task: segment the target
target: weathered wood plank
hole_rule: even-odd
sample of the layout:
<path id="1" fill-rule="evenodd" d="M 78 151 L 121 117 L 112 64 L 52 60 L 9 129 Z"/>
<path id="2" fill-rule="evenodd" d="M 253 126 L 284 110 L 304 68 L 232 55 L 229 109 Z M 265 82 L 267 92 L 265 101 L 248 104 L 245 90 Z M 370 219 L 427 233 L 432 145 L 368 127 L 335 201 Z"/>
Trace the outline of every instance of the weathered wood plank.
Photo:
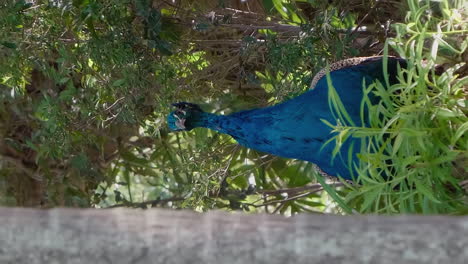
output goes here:
<path id="1" fill-rule="evenodd" d="M 248 215 L 236 213 L 213 212 L 202 214 L 187 211 L 118 209 L 108 210 L 85 209 L 62 209 L 42 210 L 18 208 L 0 208 L 0 263 L 198 263 L 269 263 L 402 263 L 468 263 L 468 218 L 443 216 L 356 216 L 304 215 L 290 218 L 274 215 Z"/>

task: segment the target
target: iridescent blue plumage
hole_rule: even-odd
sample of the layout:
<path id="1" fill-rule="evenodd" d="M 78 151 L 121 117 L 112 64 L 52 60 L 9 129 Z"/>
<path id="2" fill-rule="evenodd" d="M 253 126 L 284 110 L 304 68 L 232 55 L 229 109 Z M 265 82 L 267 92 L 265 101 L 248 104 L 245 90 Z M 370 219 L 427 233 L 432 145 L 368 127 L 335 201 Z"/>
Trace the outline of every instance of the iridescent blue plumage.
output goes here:
<path id="1" fill-rule="evenodd" d="M 203 112 L 197 105 L 183 102 L 174 104 L 178 109 L 168 115 L 168 123 L 171 131 L 190 130 L 196 127 L 206 127 L 230 135 L 242 145 L 246 147 L 284 157 L 298 159 L 313 162 L 329 175 L 340 176 L 346 179 L 352 179 L 347 160 L 349 150 L 352 144 L 359 143 L 357 139 L 353 138 L 346 141 L 341 147 L 341 153 L 332 161 L 333 144 L 322 145 L 332 137 L 331 128 L 320 120 L 325 120 L 332 124 L 337 122 L 329 107 L 328 100 L 328 83 L 323 73 L 314 78 L 313 84 L 315 87 L 301 95 L 279 104 L 269 107 L 237 112 L 229 115 L 217 115 Z M 353 122 L 357 125 L 361 125 L 360 108 L 363 95 L 362 89 L 363 79 L 368 85 L 377 79 L 384 84 L 382 57 L 372 57 L 370 58 L 359 58 L 332 65 L 330 75 L 334 87 Z M 388 58 L 388 67 L 389 80 L 391 84 L 396 82 L 397 65 L 405 66 L 404 60 L 395 58 Z M 353 148 L 352 162 L 357 162 L 358 145 Z M 379 98 L 371 98 L 375 101 Z"/>

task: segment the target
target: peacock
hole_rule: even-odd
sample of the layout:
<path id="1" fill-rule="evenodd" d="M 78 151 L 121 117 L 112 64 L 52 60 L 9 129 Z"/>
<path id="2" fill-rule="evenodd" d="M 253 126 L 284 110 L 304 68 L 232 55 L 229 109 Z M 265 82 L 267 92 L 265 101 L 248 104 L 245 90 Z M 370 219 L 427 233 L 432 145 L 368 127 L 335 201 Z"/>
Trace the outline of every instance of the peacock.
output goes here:
<path id="1" fill-rule="evenodd" d="M 397 57 L 388 57 L 386 61 L 382 56 L 352 58 L 339 61 L 330 65 L 329 69 L 324 69 L 318 72 L 311 82 L 310 90 L 294 98 L 272 106 L 236 112 L 228 115 L 219 115 L 205 112 L 196 104 L 185 102 L 173 103 L 176 109 L 167 116 L 168 128 L 173 131 L 189 131 L 198 127 L 208 128 L 231 136 L 242 146 L 282 157 L 291 158 L 312 162 L 326 175 L 341 177 L 352 181 L 356 173 L 354 165 L 358 162 L 359 147 L 351 147 L 359 143 L 360 138 L 350 138 L 341 145 L 338 155 L 332 155 L 335 145 L 331 143 L 325 144 L 333 137 L 332 128 L 325 123 L 336 124 L 337 120 L 329 105 L 329 87 L 326 76 L 328 72 L 335 90 L 339 96 L 349 116 L 356 125 L 368 126 L 366 119 L 362 120 L 360 115 L 361 103 L 363 96 L 363 83 L 369 84 L 377 80 L 385 84 L 383 63 L 387 62 L 388 83 L 393 84 L 398 82 L 397 77 L 398 67 L 405 68 L 406 64 L 405 60 Z M 375 104 L 379 99 L 376 95 L 370 98 Z"/>

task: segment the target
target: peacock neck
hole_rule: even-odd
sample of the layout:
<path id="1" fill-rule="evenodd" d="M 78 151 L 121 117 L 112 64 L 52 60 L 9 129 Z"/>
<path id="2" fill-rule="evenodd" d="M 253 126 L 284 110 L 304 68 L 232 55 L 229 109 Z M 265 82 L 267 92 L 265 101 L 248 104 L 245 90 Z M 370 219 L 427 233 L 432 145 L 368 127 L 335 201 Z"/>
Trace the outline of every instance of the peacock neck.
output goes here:
<path id="1" fill-rule="evenodd" d="M 234 131 L 232 130 L 234 129 L 231 124 L 233 123 L 232 117 L 223 115 L 219 115 L 210 113 L 202 112 L 196 125 L 196 126 L 201 127 L 208 128 L 217 131 L 221 133 L 232 135 Z"/>

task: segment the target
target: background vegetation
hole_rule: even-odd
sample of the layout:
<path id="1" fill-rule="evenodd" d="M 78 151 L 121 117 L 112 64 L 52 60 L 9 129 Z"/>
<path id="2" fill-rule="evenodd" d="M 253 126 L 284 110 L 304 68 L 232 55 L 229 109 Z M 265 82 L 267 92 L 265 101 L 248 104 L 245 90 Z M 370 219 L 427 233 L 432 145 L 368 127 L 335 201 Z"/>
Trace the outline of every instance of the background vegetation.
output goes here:
<path id="1" fill-rule="evenodd" d="M 303 212 L 334 212 L 397 213 L 401 212 L 438 213 L 467 213 L 465 192 L 468 142 L 467 93 L 467 7 L 465 1 L 327 1 L 323 0 L 191 1 L 128 0 L 20 1 L 6 0 L 0 7 L 0 204 L 14 206 L 39 206 L 108 207 L 113 206 L 189 208 L 201 211 L 219 208 L 287 214 Z M 199 103 L 206 111 L 224 113 L 277 103 L 306 91 L 314 74 L 330 62 L 349 57 L 385 54 L 401 56 L 409 60 L 409 68 L 402 72 L 400 85 L 386 89 L 384 84 L 372 84 L 367 91 L 381 93 L 385 99 L 379 106 L 372 106 L 373 128 L 365 129 L 342 125 L 334 127 L 340 136 L 366 136 L 369 144 L 363 145 L 368 166 L 361 165 L 363 186 L 357 186 L 335 180 L 325 182 L 310 163 L 282 159 L 240 147 L 229 137 L 199 128 L 189 133 L 168 133 L 164 118 L 170 110 L 170 103 L 183 100 Z M 393 177 L 391 182 L 383 182 L 378 175 L 377 170 L 388 170 Z M 379 160 L 394 159 L 394 167 L 381 167 Z"/>

